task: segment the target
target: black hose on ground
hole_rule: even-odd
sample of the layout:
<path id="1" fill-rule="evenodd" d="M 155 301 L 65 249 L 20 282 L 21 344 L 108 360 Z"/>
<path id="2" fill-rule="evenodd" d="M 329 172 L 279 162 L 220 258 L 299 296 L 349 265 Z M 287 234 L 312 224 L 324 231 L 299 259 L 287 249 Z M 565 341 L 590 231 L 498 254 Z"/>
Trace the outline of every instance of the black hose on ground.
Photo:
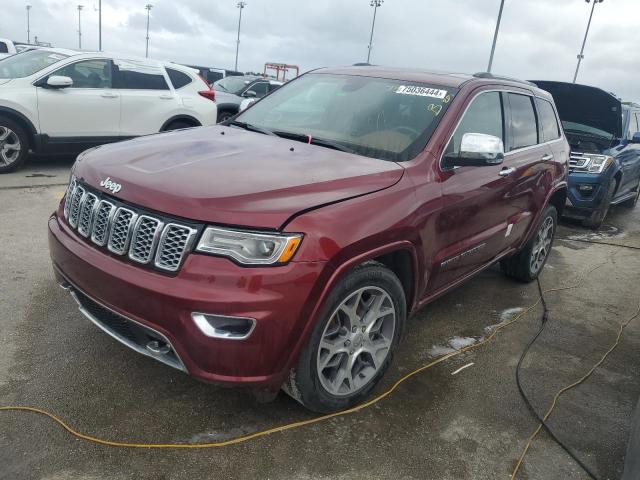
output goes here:
<path id="1" fill-rule="evenodd" d="M 539 329 L 527 344 L 521 355 L 516 368 L 516 381 L 519 392 L 523 400 L 532 414 L 539 422 L 551 437 L 593 480 L 601 480 L 596 475 L 578 456 L 572 448 L 567 445 L 561 440 L 558 437 L 541 415 L 535 410 L 522 385 L 520 374 L 521 367 L 530 349 L 543 332 L 548 322 L 549 313 L 540 281 L 538 276 L 537 283 L 543 309 L 543 314 L 541 320 L 541 324 Z"/>

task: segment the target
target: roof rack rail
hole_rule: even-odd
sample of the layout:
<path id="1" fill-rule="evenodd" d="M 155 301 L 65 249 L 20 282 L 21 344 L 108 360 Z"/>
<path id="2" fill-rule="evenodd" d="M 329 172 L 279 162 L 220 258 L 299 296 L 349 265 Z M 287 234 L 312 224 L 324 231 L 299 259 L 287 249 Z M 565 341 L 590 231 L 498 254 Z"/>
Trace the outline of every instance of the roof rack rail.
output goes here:
<path id="1" fill-rule="evenodd" d="M 478 72 L 473 74 L 473 77 L 480 78 L 490 79 L 503 80 L 526 84 L 527 85 L 537 87 L 533 82 L 512 77 L 505 76 L 495 75 L 489 72 Z"/>

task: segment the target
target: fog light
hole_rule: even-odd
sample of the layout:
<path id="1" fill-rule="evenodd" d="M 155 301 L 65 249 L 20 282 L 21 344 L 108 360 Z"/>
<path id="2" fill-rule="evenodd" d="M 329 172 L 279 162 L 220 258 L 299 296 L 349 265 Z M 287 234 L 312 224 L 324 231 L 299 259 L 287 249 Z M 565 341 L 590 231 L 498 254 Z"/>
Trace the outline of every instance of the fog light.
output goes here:
<path id="1" fill-rule="evenodd" d="M 233 317 L 211 314 L 206 314 L 194 312 L 192 318 L 194 322 L 202 332 L 205 335 L 212 338 L 216 338 L 234 340 L 242 340 L 248 338 L 255 326 L 255 319 L 242 317 Z"/>

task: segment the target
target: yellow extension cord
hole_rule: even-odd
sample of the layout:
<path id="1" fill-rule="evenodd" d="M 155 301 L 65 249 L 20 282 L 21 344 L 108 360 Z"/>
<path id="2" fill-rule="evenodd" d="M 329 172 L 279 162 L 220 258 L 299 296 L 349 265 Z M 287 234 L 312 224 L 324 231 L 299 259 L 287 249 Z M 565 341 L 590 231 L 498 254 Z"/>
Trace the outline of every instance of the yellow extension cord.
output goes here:
<path id="1" fill-rule="evenodd" d="M 453 357 L 477 348 L 489 342 L 496 336 L 498 332 L 515 323 L 541 303 L 542 297 L 538 297 L 534 303 L 522 311 L 510 321 L 499 325 L 488 336 L 476 343 L 459 349 L 438 358 L 433 361 L 418 368 L 400 378 L 387 390 L 370 400 L 349 409 L 320 416 L 306 420 L 291 423 L 218 442 L 198 443 L 140 443 L 113 441 L 92 436 L 75 430 L 59 417 L 52 413 L 36 407 L 20 406 L 0 406 L 0 411 L 19 411 L 36 413 L 47 417 L 57 423 L 70 434 L 82 440 L 107 446 L 130 448 L 161 449 L 191 449 L 218 448 L 242 443 L 272 434 L 322 422 L 329 419 L 354 413 L 374 405 L 393 393 L 400 385 L 414 376 Z M 565 392 L 583 382 L 606 358 L 618 345 L 624 328 L 640 313 L 640 305 L 637 313 L 621 326 L 616 342 L 595 366 L 588 373 L 575 383 L 565 387 L 557 393 L 546 415 L 545 420 L 549 417 L 554 408 L 559 397 Z M 547 289 L 542 293 L 550 293 L 578 288 L 589 274 L 605 263 L 594 267 L 579 277 L 573 285 Z M 532 442 L 542 427 L 541 423 L 529 438 L 514 470 L 511 478 L 514 479 Z"/>

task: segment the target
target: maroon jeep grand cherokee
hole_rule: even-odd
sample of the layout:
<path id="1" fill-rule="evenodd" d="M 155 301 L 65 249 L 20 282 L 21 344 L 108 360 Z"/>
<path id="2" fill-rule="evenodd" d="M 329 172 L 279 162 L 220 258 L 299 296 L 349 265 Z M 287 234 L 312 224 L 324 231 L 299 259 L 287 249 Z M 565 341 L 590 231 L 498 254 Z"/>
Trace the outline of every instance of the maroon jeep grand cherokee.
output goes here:
<path id="1" fill-rule="evenodd" d="M 499 260 L 505 273 L 524 282 L 536 278 L 548 258 L 559 214 L 565 203 L 568 148 L 551 96 L 529 83 L 482 74 L 471 76 L 369 67 L 317 70 L 288 83 L 224 125 L 154 135 L 87 151 L 78 157 L 65 198 L 49 222 L 50 249 L 56 276 L 77 300 L 83 313 L 107 333 L 134 349 L 203 380 L 246 386 L 266 394 L 282 388 L 307 407 L 320 412 L 341 409 L 361 401 L 381 378 L 401 337 L 408 314 Z"/>

